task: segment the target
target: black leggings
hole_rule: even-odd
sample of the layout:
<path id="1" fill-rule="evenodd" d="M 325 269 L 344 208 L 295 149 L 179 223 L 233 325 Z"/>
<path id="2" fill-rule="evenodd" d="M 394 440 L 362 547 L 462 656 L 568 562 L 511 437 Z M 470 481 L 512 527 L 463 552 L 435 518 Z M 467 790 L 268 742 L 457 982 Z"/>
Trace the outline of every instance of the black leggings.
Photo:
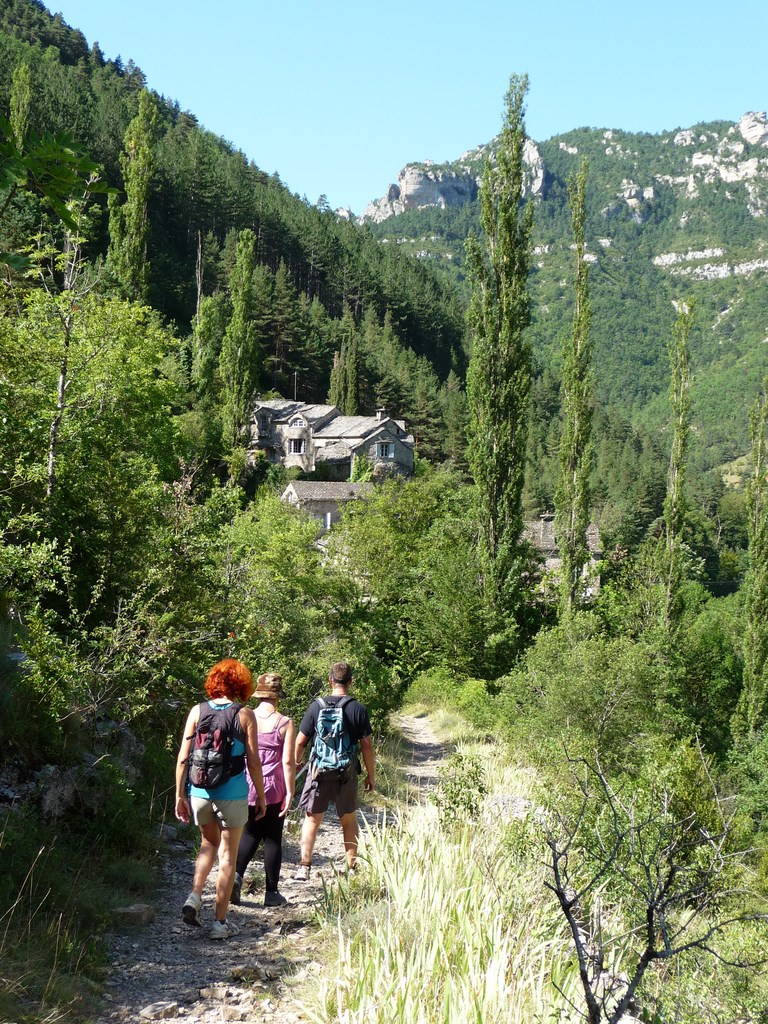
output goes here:
<path id="1" fill-rule="evenodd" d="M 248 820 L 244 828 L 239 845 L 236 872 L 243 878 L 247 867 L 263 839 L 264 845 L 264 861 L 267 891 L 277 891 L 282 861 L 282 835 L 285 818 L 280 816 L 281 802 L 267 805 L 265 816 L 255 821 L 256 807 L 249 805 Z"/>

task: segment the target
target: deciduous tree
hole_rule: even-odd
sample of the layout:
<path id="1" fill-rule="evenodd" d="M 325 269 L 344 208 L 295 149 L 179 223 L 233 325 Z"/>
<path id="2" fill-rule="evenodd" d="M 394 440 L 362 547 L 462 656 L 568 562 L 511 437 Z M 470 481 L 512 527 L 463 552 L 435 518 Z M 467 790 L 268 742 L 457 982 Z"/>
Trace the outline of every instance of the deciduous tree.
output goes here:
<path id="1" fill-rule="evenodd" d="M 587 162 L 583 159 L 579 172 L 569 183 L 576 260 L 575 309 L 571 335 L 563 347 L 562 405 L 563 427 L 559 456 L 560 468 L 559 482 L 555 498 L 556 530 L 561 559 L 560 582 L 560 615 L 567 614 L 583 600 L 584 583 L 584 568 L 588 561 L 587 531 L 590 513 L 590 477 L 592 457 L 591 433 L 593 402 L 592 388 L 590 326 L 591 312 L 589 298 L 585 242 L 586 190 L 588 174 Z"/>
<path id="2" fill-rule="evenodd" d="M 131 122 L 126 133 L 120 162 L 124 180 L 125 202 L 121 205 L 116 194 L 111 195 L 109 202 L 110 220 L 109 224 L 110 240 L 108 264 L 128 298 L 145 301 L 149 279 L 149 265 L 147 259 L 147 246 L 149 229 L 148 216 L 148 202 L 155 169 L 154 147 L 157 135 L 158 110 L 156 102 L 147 89 L 141 89 L 138 112 Z"/>
<path id="3" fill-rule="evenodd" d="M 752 443 L 752 472 L 747 487 L 747 499 L 749 550 L 749 568 L 744 585 L 746 618 L 743 649 L 744 657 L 743 687 L 738 709 L 737 730 L 750 738 L 765 723 L 768 690 L 768 376 L 750 416 Z"/>
<path id="4" fill-rule="evenodd" d="M 223 386 L 224 415 L 223 419 L 224 443 L 231 451 L 241 444 L 241 433 L 246 421 L 248 406 L 253 396 L 261 365 L 261 353 L 257 350 L 255 326 L 252 319 L 253 305 L 253 278 L 255 259 L 255 237 L 252 231 L 245 229 L 239 234 L 235 263 L 230 279 L 230 291 L 232 314 L 223 339 L 219 363 L 219 370 Z"/>
<path id="5" fill-rule="evenodd" d="M 470 466 L 479 491 L 486 567 L 486 590 L 491 606 L 501 613 L 512 610 L 518 599 L 518 574 L 523 515 L 522 497 L 526 455 L 527 415 L 531 378 L 531 352 L 525 329 L 531 324 L 528 287 L 533 207 L 523 203 L 524 185 L 523 153 L 525 140 L 524 110 L 527 76 L 513 76 L 507 93 L 505 117 L 496 152 L 496 161 L 486 163 L 480 191 L 481 218 L 485 252 L 474 235 L 467 242 L 467 259 L 472 291 L 469 319 L 474 345 L 467 379 L 471 418 L 469 453 Z"/>
<path id="6" fill-rule="evenodd" d="M 669 347 L 671 370 L 670 399 L 672 415 L 672 441 L 667 480 L 667 490 L 664 506 L 665 550 L 665 626 L 673 630 L 679 618 L 680 589 L 685 575 L 683 537 L 686 514 L 685 478 L 688 441 L 690 430 L 690 402 L 691 374 L 688 340 L 693 320 L 692 303 L 681 303 Z"/>

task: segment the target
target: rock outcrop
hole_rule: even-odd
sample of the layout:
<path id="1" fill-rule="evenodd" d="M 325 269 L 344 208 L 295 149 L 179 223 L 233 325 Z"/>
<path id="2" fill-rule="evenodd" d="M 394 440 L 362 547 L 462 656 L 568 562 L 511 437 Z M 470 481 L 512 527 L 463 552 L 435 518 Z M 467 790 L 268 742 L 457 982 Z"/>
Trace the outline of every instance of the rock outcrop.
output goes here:
<path id="1" fill-rule="evenodd" d="M 743 115 L 738 123 L 738 129 L 745 141 L 751 144 L 756 144 L 768 147 L 768 121 L 766 116 L 766 112 L 751 112 Z"/>
<path id="2" fill-rule="evenodd" d="M 462 205 L 476 198 L 482 175 L 482 167 L 486 153 L 493 159 L 493 144 L 464 154 L 457 164 L 437 165 L 430 161 L 420 164 L 408 164 L 401 170 L 395 183 L 390 184 L 386 196 L 369 203 L 359 219 L 360 223 L 370 222 L 377 223 L 410 210 L 434 206 L 442 208 Z M 527 181 L 526 190 L 528 194 L 538 195 L 544 190 L 545 168 L 536 144 L 526 139 L 524 155 Z"/>

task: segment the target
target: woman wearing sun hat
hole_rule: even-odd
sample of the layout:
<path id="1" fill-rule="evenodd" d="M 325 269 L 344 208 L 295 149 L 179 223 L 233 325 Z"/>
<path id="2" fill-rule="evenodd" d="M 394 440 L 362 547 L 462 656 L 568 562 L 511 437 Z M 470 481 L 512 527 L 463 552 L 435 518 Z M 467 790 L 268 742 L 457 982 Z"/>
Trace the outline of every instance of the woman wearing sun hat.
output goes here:
<path id="1" fill-rule="evenodd" d="M 277 705 L 284 696 L 281 674 L 268 672 L 259 676 L 254 695 L 260 701 L 254 712 L 258 730 L 258 751 L 261 764 L 266 803 L 266 814 L 259 818 L 257 793 L 249 778 L 249 804 L 248 819 L 241 837 L 238 851 L 235 880 L 231 900 L 233 904 L 240 905 L 243 879 L 248 865 L 263 840 L 266 883 L 264 905 L 268 907 L 281 906 L 287 902 L 278 889 L 282 857 L 282 837 L 284 822 L 294 795 L 296 769 L 294 756 L 295 728 L 293 721 L 279 713 Z"/>

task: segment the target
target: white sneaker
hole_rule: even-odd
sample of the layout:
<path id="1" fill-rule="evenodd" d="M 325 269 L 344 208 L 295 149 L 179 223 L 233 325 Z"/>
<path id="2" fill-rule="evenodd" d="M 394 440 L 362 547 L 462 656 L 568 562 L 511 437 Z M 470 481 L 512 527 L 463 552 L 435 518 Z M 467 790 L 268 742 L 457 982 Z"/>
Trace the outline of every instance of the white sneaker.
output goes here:
<path id="1" fill-rule="evenodd" d="M 354 875 L 357 873 L 357 862 L 351 865 L 349 865 L 346 859 L 339 860 L 333 864 L 333 869 L 336 874 L 341 876 Z"/>
<path id="2" fill-rule="evenodd" d="M 294 878 L 295 881 L 309 881 L 311 865 L 299 864 L 295 873 Z"/>
<path id="3" fill-rule="evenodd" d="M 193 891 L 188 895 L 182 908 L 183 919 L 188 925 L 197 926 L 201 926 L 201 917 L 202 899 L 198 894 Z"/>
<path id="4" fill-rule="evenodd" d="M 209 935 L 209 939 L 224 939 L 239 934 L 240 930 L 238 926 L 231 920 L 226 919 L 222 922 L 217 920 L 210 926 Z"/>

